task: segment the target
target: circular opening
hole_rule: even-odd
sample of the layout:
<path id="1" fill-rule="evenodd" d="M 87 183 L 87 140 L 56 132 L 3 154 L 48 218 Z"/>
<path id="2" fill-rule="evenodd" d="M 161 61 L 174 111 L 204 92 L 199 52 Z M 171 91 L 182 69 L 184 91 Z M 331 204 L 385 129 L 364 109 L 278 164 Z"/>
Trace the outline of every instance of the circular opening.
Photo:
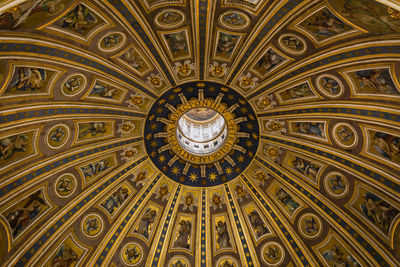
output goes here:
<path id="1" fill-rule="evenodd" d="M 178 139 L 182 147 L 187 151 L 194 154 L 201 155 L 212 153 L 222 146 L 227 136 L 227 126 L 224 117 L 215 110 L 208 108 L 196 108 L 188 111 L 178 120 L 177 135 Z"/>

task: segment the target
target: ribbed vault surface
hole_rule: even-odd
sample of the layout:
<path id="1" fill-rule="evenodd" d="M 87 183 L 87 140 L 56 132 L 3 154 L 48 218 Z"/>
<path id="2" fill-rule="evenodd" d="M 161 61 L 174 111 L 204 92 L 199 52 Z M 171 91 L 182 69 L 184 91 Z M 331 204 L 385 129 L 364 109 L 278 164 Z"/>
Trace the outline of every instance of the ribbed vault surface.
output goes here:
<path id="1" fill-rule="evenodd" d="M 393 1 L 387 5 L 374 0 L 22 0 L 0 1 L 0 178 L 0 265 L 7 266 L 213 266 L 221 267 L 262 266 L 400 266 L 400 83 L 400 7 Z M 226 130 L 209 144 L 200 143 L 202 150 L 214 145 L 218 148 L 209 153 L 191 153 L 182 148 L 177 123 L 182 115 L 191 110 L 212 109 L 224 118 Z"/>

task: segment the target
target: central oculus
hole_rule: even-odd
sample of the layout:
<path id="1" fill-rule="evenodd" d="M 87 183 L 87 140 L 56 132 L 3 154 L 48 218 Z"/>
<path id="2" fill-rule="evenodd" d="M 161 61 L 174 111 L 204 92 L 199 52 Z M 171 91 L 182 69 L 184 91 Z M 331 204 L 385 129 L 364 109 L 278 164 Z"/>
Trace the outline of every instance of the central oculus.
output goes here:
<path id="1" fill-rule="evenodd" d="M 224 158 L 231 150 L 235 144 L 237 128 L 237 123 L 235 122 L 234 115 L 229 111 L 227 106 L 210 98 L 204 99 L 203 94 L 205 89 L 199 89 L 199 96 L 197 99 L 183 100 L 184 104 L 180 105 L 173 111 L 169 117 L 169 122 L 167 129 L 168 142 L 176 155 L 182 159 L 194 164 L 208 164 L 216 162 Z"/>
<path id="2" fill-rule="evenodd" d="M 170 178 L 179 183 L 192 186 L 214 186 L 230 181 L 242 173 L 252 161 L 256 153 L 259 143 L 259 126 L 254 112 L 251 106 L 244 97 L 234 90 L 213 82 L 192 82 L 181 85 L 166 92 L 155 101 L 147 117 L 144 133 L 146 150 L 150 158 L 160 171 Z"/>
<path id="3" fill-rule="evenodd" d="M 176 128 L 176 133 L 181 146 L 190 153 L 197 155 L 202 155 L 209 154 L 219 149 L 225 142 L 228 130 L 227 124 L 223 116 L 218 112 L 210 108 L 195 108 L 188 111 L 178 120 L 178 124 Z"/>

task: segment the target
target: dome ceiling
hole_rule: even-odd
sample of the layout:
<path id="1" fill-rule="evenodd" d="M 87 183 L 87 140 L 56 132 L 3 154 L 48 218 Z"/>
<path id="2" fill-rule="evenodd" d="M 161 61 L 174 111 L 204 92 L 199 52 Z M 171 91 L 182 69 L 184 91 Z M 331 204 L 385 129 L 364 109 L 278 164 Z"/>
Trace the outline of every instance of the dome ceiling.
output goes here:
<path id="1" fill-rule="evenodd" d="M 400 114 L 399 53 L 400 13 L 392 2 L 390 7 L 373 0 L 216 0 L 125 0 L 73 0 L 8 0 L 0 4 L 0 140 L 0 262 L 4 266 L 174 266 L 400 266 Z M 191 111 L 199 117 L 219 113 L 224 119 L 225 131 L 209 144 L 201 144 L 209 153 L 193 153 L 184 144 L 176 128 L 180 117 Z"/>

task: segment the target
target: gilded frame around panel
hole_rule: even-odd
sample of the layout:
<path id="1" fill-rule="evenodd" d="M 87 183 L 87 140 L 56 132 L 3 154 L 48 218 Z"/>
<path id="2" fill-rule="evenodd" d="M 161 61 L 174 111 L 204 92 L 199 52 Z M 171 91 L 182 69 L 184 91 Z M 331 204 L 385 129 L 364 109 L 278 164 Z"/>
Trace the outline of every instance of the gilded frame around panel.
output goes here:
<path id="1" fill-rule="evenodd" d="M 81 99 L 88 99 L 107 102 L 117 103 L 121 104 L 121 103 L 125 98 L 127 94 L 127 90 L 122 88 L 121 87 L 107 81 L 98 77 L 95 77 L 92 81 L 92 82 L 87 91 L 82 97 Z M 102 97 L 94 96 L 90 96 L 90 94 L 94 88 L 94 87 L 97 83 L 98 82 L 104 83 L 110 86 L 115 87 L 120 90 L 122 91 L 122 93 L 119 100 L 115 100 L 111 98 L 110 99 Z"/>
<path id="2" fill-rule="evenodd" d="M 157 32 L 162 42 L 164 48 L 167 52 L 169 56 L 172 61 L 173 62 L 186 59 L 190 59 L 193 57 L 192 54 L 192 43 L 191 38 L 189 32 L 189 27 L 185 27 L 181 28 L 167 31 L 159 31 Z M 168 43 L 165 37 L 166 34 L 172 34 L 181 33 L 179 32 L 184 32 L 186 39 L 186 43 L 188 47 L 188 55 L 178 56 L 180 57 L 174 57 L 171 51 L 170 50 Z"/>
<path id="3" fill-rule="evenodd" d="M 34 61 L 18 61 L 10 60 L 8 63 L 9 68 L 8 69 L 8 75 L 5 81 L 3 86 L 0 90 L 0 98 L 2 99 L 23 100 L 27 99 L 25 97 L 29 96 L 30 99 L 40 98 L 53 97 L 53 91 L 55 86 L 54 85 L 61 75 L 65 73 L 65 69 L 57 66 L 48 64 L 38 63 Z M 38 68 L 47 70 L 55 72 L 50 79 L 48 83 L 48 87 L 46 88 L 47 92 L 46 93 L 34 94 L 36 93 L 25 94 L 3 95 L 3 94 L 8 88 L 12 79 L 16 73 L 15 72 L 17 67 L 28 68 Z"/>
<path id="4" fill-rule="evenodd" d="M 320 47 L 343 39 L 356 36 L 366 32 L 366 31 L 350 23 L 337 13 L 334 8 L 331 7 L 329 3 L 323 3 L 313 8 L 308 12 L 304 16 L 297 19 L 289 26 L 289 29 L 295 30 L 300 33 L 306 35 L 313 43 L 316 47 Z M 301 23 L 325 8 L 327 9 L 338 18 L 343 21 L 343 22 L 352 28 L 354 28 L 329 38 L 320 41 L 316 39 L 315 35 L 308 30 L 300 26 Z"/>
<path id="5" fill-rule="evenodd" d="M 388 100 L 392 101 L 400 99 L 400 84 L 395 73 L 395 63 L 369 63 L 371 64 L 355 65 L 351 67 L 340 70 L 339 72 L 345 79 L 348 83 L 351 90 L 351 98 L 361 98 L 366 99 L 376 100 L 377 97 Z M 393 95 L 386 94 L 382 94 L 362 93 L 357 92 L 357 87 L 354 80 L 350 77 L 349 73 L 354 72 L 368 70 L 375 70 L 377 69 L 388 69 L 392 80 L 396 88 L 394 88 L 398 91 L 398 95 L 393 94 Z"/>
<path id="6" fill-rule="evenodd" d="M 70 40 L 76 41 L 80 43 L 88 45 L 95 36 L 100 32 L 104 30 L 109 29 L 116 26 L 114 22 L 112 22 L 109 18 L 105 16 L 103 12 L 98 9 L 98 8 L 88 1 L 80 1 L 82 2 L 77 2 L 72 5 L 66 10 L 61 14 L 50 22 L 38 28 L 38 30 L 41 30 L 50 34 L 54 34 L 61 37 L 67 36 L 74 37 Z M 88 33 L 87 36 L 82 36 L 72 31 L 64 29 L 58 26 L 52 25 L 67 15 L 80 4 L 82 4 L 88 8 L 104 21 L 104 23 L 102 23 L 97 26 Z"/>

